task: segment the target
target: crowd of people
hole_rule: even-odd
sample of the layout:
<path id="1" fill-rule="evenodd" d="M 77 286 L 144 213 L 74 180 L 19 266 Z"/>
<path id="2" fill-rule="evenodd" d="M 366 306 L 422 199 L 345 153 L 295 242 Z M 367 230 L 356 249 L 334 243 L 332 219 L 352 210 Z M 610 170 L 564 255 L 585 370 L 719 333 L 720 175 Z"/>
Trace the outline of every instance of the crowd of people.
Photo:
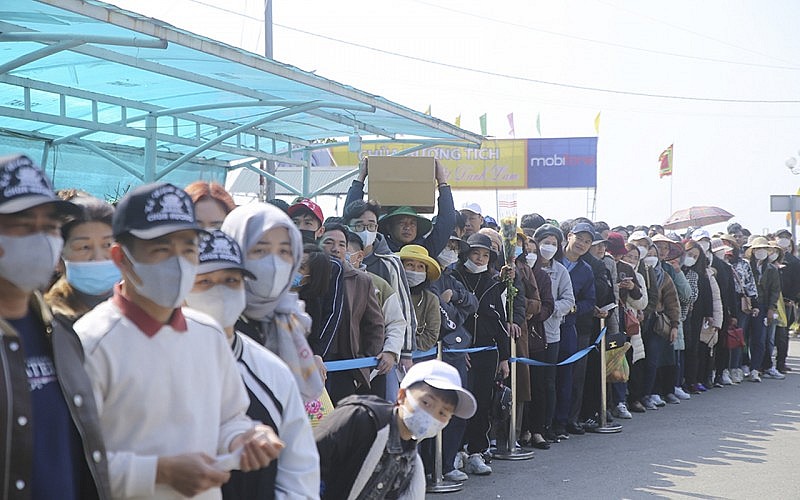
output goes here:
<path id="1" fill-rule="evenodd" d="M 509 436 L 517 436 L 517 445 L 543 450 L 601 424 L 601 385 L 608 383 L 608 418 L 625 419 L 687 400 L 714 388 L 785 377 L 790 331 L 800 293 L 800 266 L 790 231 L 755 236 L 735 222 L 719 235 L 694 227 L 679 235 L 658 226 L 615 226 L 580 218 L 559 223 L 538 214 L 523 215 L 510 237 L 474 202 L 456 209 L 444 170 L 437 164 L 438 212 L 432 220 L 405 206 L 385 211 L 376 200 L 365 200 L 366 161 L 348 193 L 342 217 L 327 217 L 312 199 L 237 205 L 221 185 L 199 181 L 182 188 L 166 183 L 138 186 L 113 205 L 79 190 L 54 191 L 45 173 L 25 156 L 0 159 L 0 396 L 9 410 L 0 415 L 4 498 L 422 498 L 426 482 L 435 481 L 433 438 L 440 432 L 443 480 L 465 482 L 472 475 L 491 475 L 491 450 Z M 568 364 L 556 365 L 596 342 L 603 335 L 610 348 L 626 345 L 624 377 L 603 381 L 596 350 Z M 499 417 L 497 392 L 515 385 L 515 430 Z M 534 364 L 518 363 L 511 381 L 512 352 Z M 427 359 L 441 345 L 441 361 Z"/>

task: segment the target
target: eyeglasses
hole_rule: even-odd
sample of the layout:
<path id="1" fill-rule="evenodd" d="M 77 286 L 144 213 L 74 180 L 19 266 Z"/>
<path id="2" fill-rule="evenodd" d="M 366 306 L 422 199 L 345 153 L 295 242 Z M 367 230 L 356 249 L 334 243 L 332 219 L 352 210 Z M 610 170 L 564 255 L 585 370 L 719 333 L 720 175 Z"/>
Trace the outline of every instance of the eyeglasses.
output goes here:
<path id="1" fill-rule="evenodd" d="M 365 230 L 372 232 L 377 231 L 378 227 L 377 223 L 359 223 L 349 226 L 353 231 L 357 232 L 361 232 Z"/>

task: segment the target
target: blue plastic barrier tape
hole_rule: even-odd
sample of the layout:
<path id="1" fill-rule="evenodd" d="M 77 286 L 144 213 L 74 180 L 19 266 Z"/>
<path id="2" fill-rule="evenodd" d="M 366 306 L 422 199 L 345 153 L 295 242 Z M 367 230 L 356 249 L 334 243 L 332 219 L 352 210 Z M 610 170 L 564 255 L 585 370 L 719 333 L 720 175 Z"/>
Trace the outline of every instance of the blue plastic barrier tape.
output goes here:
<path id="1" fill-rule="evenodd" d="M 437 349 L 438 348 L 434 347 L 426 351 L 417 351 L 413 352 L 412 357 L 413 359 L 434 356 L 437 354 Z"/>
<path id="2" fill-rule="evenodd" d="M 444 349 L 443 352 L 450 353 L 473 353 L 487 351 L 492 351 L 497 350 L 497 346 L 484 346 L 480 347 L 461 349 Z"/>
<path id="3" fill-rule="evenodd" d="M 566 359 L 556 364 L 542 362 L 540 361 L 528 358 L 510 358 L 509 362 L 515 362 L 533 366 L 545 367 L 554 366 L 562 366 L 574 363 L 589 354 L 588 353 L 597 348 L 604 337 L 606 332 L 606 328 L 603 328 L 594 343 L 587 347 L 575 353 Z"/>
<path id="4" fill-rule="evenodd" d="M 366 357 L 368 358 L 361 358 L 344 360 L 330 361 L 325 362 L 325 366 L 329 372 L 343 371 L 364 368 L 372 368 L 376 367 L 378 362 L 376 358 Z"/>

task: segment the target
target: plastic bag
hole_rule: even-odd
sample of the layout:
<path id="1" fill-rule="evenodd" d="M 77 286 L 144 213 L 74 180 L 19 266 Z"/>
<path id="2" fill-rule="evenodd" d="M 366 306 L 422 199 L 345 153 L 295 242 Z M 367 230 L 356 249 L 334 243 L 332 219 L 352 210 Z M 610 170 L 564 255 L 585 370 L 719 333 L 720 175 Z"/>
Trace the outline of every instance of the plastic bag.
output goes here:
<path id="1" fill-rule="evenodd" d="M 323 390 L 322 395 L 317 399 L 305 403 L 305 409 L 312 428 L 316 427 L 319 423 L 333 411 L 334 407 L 327 390 Z"/>
<path id="2" fill-rule="evenodd" d="M 606 352 L 606 383 L 612 383 L 627 382 L 630 374 L 630 368 L 625 354 L 631 347 L 630 343 L 626 342 L 623 347 L 611 350 Z"/>

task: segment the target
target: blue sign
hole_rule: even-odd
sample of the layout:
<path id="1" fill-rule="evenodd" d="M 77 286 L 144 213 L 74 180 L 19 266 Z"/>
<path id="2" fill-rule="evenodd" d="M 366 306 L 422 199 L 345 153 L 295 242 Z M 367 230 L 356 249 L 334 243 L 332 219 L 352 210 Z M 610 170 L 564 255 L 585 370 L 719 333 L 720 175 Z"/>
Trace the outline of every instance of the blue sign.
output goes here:
<path id="1" fill-rule="evenodd" d="M 597 137 L 580 138 L 528 139 L 527 150 L 527 188 L 580 188 L 597 187 Z"/>

